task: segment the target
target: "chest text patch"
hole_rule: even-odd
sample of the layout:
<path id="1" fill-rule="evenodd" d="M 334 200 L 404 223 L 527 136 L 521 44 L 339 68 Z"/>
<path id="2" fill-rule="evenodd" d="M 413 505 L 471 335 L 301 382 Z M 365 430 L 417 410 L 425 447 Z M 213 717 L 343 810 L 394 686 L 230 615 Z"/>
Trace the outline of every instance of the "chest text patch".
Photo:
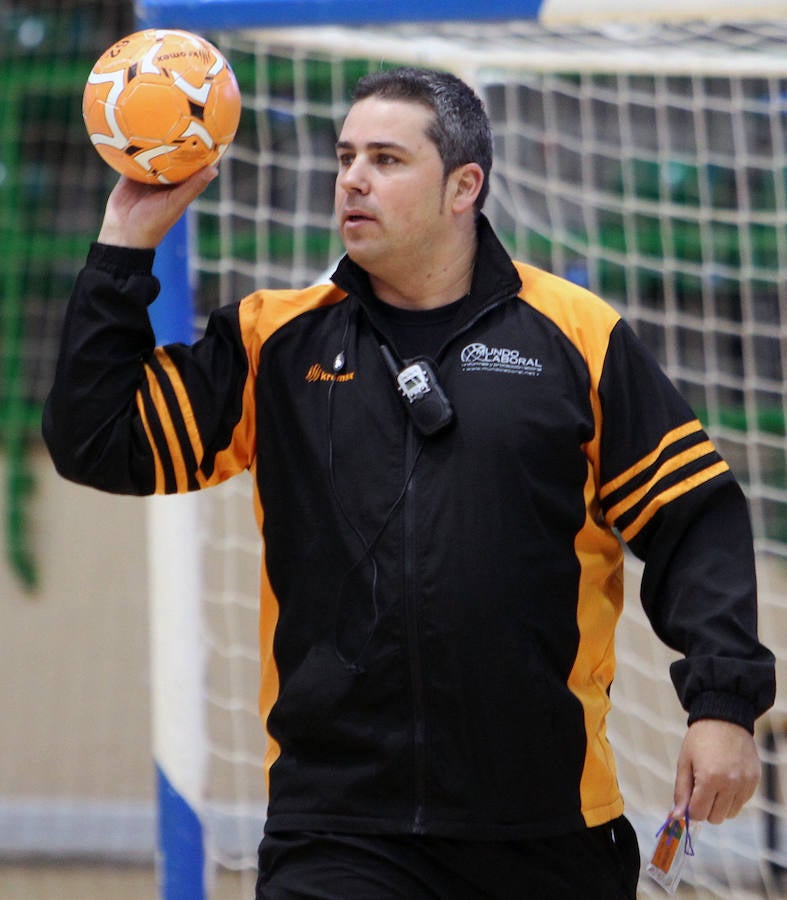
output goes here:
<path id="1" fill-rule="evenodd" d="M 460 358 L 463 371 L 469 372 L 478 371 L 497 372 L 506 374 L 525 375 L 535 377 L 541 375 L 543 367 L 540 360 L 516 349 L 492 347 L 480 342 L 475 342 L 465 346 L 461 352 Z"/>

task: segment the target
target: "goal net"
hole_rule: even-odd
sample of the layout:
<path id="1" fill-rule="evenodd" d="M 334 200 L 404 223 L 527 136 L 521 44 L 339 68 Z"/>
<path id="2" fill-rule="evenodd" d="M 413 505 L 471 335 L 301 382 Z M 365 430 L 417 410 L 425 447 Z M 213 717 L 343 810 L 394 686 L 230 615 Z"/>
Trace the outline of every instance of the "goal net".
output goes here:
<path id="1" fill-rule="evenodd" d="M 199 316 L 258 287 L 305 286 L 326 272 L 342 252 L 332 221 L 335 139 L 356 77 L 384 65 L 404 63 L 452 69 L 476 88 L 486 103 L 495 134 L 495 157 L 487 213 L 512 254 L 584 284 L 619 308 L 653 350 L 700 416 L 747 491 L 755 529 L 761 593 L 761 634 L 778 656 L 782 675 L 787 661 L 787 443 L 785 435 L 787 340 L 787 21 L 612 25 L 591 30 L 521 22 L 226 32 L 211 35 L 233 64 L 245 98 L 239 137 L 221 164 L 221 175 L 192 211 L 191 261 Z M 256 639 L 258 540 L 252 529 L 248 482 L 241 479 L 206 494 L 204 524 L 209 785 L 206 818 L 211 852 L 220 866 L 245 870 L 251 890 L 265 805 L 262 789 L 262 730 L 256 713 L 257 667 Z M 667 677 L 672 655 L 651 635 L 637 600 L 639 568 L 629 561 L 626 610 L 618 634 L 618 668 L 610 729 L 627 806 L 646 854 L 671 803 L 675 763 L 686 720 Z M 787 814 L 782 802 L 787 775 L 787 699 L 783 692 L 757 734 L 765 765 L 763 785 L 743 816 L 720 827 L 704 827 L 685 875 L 685 897 L 777 897 L 787 858 Z M 641 897 L 659 897 L 661 889 L 642 878 Z"/>

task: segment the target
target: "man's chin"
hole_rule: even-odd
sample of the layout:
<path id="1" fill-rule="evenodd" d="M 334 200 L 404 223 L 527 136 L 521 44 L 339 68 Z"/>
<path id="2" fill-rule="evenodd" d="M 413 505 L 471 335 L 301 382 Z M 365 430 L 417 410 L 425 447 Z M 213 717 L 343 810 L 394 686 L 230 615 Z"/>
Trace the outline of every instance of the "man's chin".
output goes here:
<path id="1" fill-rule="evenodd" d="M 369 271 L 375 267 L 375 262 L 380 259 L 381 254 L 370 247 L 360 242 L 346 241 L 344 243 L 347 254 L 351 260 L 361 267 Z"/>

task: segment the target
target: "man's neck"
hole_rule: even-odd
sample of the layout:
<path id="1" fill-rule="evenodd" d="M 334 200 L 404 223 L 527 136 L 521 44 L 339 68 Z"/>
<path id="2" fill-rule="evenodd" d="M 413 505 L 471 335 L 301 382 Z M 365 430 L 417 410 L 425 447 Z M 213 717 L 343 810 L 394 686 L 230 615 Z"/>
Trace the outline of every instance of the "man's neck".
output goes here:
<path id="1" fill-rule="evenodd" d="M 375 295 L 384 302 L 397 307 L 409 309 L 430 309 L 445 305 L 454 301 L 470 292 L 477 247 L 477 240 L 473 234 L 472 239 L 464 242 L 462 247 L 454 254 L 450 256 L 447 263 L 443 265 L 437 264 L 428 271 L 399 272 L 395 278 L 386 278 L 384 273 L 377 275 L 369 273 L 370 282 Z"/>

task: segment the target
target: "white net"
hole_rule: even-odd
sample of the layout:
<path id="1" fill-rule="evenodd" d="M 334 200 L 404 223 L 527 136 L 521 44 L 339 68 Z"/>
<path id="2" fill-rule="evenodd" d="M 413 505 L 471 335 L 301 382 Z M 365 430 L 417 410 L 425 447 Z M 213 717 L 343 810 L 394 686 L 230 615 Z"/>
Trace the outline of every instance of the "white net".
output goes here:
<path id="1" fill-rule="evenodd" d="M 754 521 L 761 588 L 761 634 L 777 655 L 782 674 L 787 662 L 787 443 L 785 439 L 785 368 L 787 364 L 787 61 L 784 54 L 787 22 L 554 30 L 527 23 L 423 26 L 226 33 L 212 36 L 230 58 L 244 92 L 244 113 L 238 138 L 194 215 L 193 262 L 198 306 L 203 314 L 260 286 L 306 286 L 342 253 L 332 222 L 334 143 L 356 77 L 383 64 L 408 63 L 452 69 L 474 85 L 487 104 L 497 141 L 488 214 L 513 255 L 577 280 L 617 305 L 654 351 L 699 414 L 746 489 Z M 210 742 L 213 755 L 209 818 L 220 864 L 253 872 L 264 807 L 261 785 L 261 727 L 256 718 L 256 626 L 258 539 L 251 530 L 248 485 L 207 492 L 207 546 Z M 611 734 L 629 812 L 646 854 L 671 803 L 673 775 L 684 719 L 666 674 L 671 656 L 651 634 L 637 602 L 638 567 L 629 565 L 629 598 L 620 630 Z M 712 898 L 777 897 L 787 858 L 787 814 L 782 803 L 787 767 L 787 699 L 783 692 L 757 734 L 765 764 L 764 784 L 744 815 L 720 828 L 705 826 L 684 877 L 683 896 Z M 641 897 L 659 897 L 661 889 L 642 878 Z"/>

